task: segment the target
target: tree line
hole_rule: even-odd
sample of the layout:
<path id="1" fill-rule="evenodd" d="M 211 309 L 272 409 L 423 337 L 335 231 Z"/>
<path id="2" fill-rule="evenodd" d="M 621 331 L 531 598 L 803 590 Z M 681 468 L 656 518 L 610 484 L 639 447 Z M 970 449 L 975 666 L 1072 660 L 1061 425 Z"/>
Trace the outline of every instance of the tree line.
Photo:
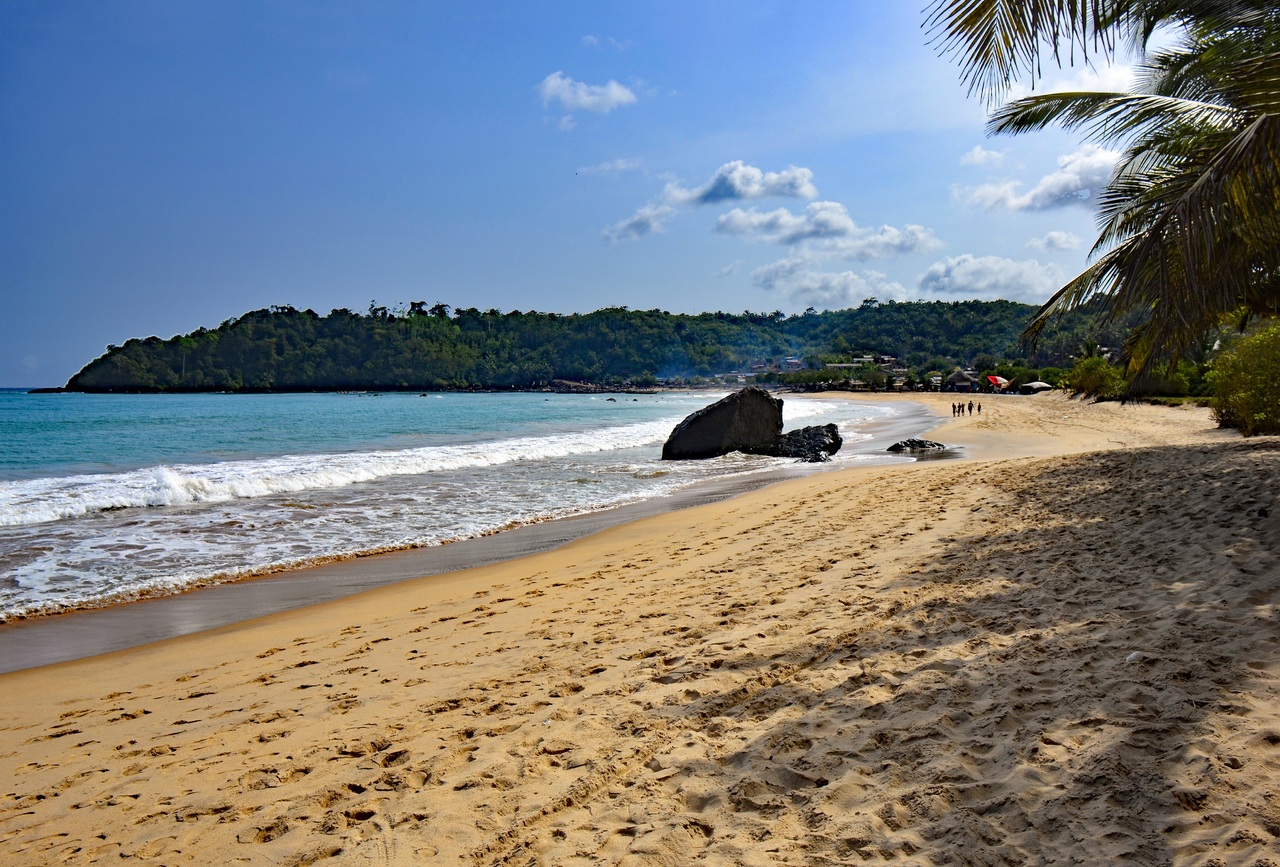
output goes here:
<path id="1" fill-rule="evenodd" d="M 168 338 L 129 339 L 83 367 L 65 386 L 72 391 L 200 391 L 441 390 L 539 388 L 557 379 L 645 386 L 663 379 L 759 370 L 788 357 L 800 358 L 807 367 L 864 354 L 888 355 L 921 370 L 965 367 L 977 356 L 1024 359 L 1017 340 L 1036 308 L 1008 301 L 884 302 L 870 299 L 854 309 L 795 314 L 714 312 L 692 315 L 617 307 L 579 314 L 464 309 L 414 302 L 395 310 L 372 304 L 364 314 L 340 308 L 323 315 L 285 305 L 252 311 L 214 327 Z M 1025 361 L 1034 366 L 1064 362 L 1081 343 L 1099 336 L 1087 316 L 1076 316 Z"/>

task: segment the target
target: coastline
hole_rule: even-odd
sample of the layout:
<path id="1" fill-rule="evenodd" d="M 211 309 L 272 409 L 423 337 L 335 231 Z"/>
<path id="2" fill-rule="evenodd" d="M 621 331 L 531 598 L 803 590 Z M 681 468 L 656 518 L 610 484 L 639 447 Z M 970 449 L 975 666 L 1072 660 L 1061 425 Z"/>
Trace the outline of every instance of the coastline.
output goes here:
<path id="1" fill-rule="evenodd" d="M 1248 440 L 1214 428 L 1205 410 L 1082 404 L 1053 395 L 984 399 L 984 416 L 946 421 L 947 395 L 930 404 L 945 417 L 933 437 L 965 448 L 965 460 L 823 471 L 708 504 L 631 521 L 521 559 L 384 587 L 339 600 L 90 659 L 0 676 L 0 769 L 12 780 L 0 803 L 0 851 L 15 865 L 137 857 L 171 865 L 241 857 L 253 863 L 686 863 L 1009 862 L 1054 858 L 1083 863 L 1258 863 L 1280 835 L 1273 788 L 1280 771 L 1280 519 L 1273 483 L 1279 453 L 1275 438 Z"/>
<path id="2" fill-rule="evenodd" d="M 507 561 L 549 550 L 603 529 L 665 512 L 726 499 L 779 481 L 834 469 L 828 465 L 795 464 L 763 473 L 698 484 L 668 496 L 574 516 L 520 525 L 495 533 L 436 546 L 405 548 L 342 558 L 301 568 L 279 569 L 190 586 L 180 593 L 168 592 L 0 622 L 0 673 L 69 661 L 234 624 L 241 621 L 334 600 L 398 582 Z M 905 412 L 867 424 L 858 431 L 870 438 L 852 443 L 847 453 L 880 455 L 875 462 L 896 463 L 907 459 L 883 455 L 887 445 L 902 438 L 921 435 L 941 423 L 935 414 L 917 401 L 905 401 Z M 847 393 L 833 393 L 824 399 L 849 400 Z"/>

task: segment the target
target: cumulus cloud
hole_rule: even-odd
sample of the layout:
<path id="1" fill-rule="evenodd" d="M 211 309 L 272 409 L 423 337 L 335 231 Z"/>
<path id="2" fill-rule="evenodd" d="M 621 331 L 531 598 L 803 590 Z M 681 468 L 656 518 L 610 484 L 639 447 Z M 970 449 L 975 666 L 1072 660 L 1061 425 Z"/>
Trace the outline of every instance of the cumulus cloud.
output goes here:
<path id="1" fill-rule="evenodd" d="M 997 166 L 1003 164 L 1004 152 L 986 149 L 981 146 L 975 146 L 973 149 L 963 155 L 960 161 L 962 165 L 986 167 Z"/>
<path id="2" fill-rule="evenodd" d="M 1081 243 L 1080 238 L 1071 232 L 1055 230 L 1049 232 L 1041 238 L 1033 238 L 1024 245 L 1026 248 L 1044 251 L 1074 250 L 1079 248 Z"/>
<path id="3" fill-rule="evenodd" d="M 1039 304 L 1060 287 L 1064 281 L 1062 273 L 1056 266 L 1042 264 L 1035 260 L 1016 261 L 994 256 L 975 257 L 969 253 L 935 263 L 920 277 L 919 286 L 925 293 L 955 299 L 975 299 L 986 300 L 1005 299 Z"/>
<path id="4" fill-rule="evenodd" d="M 1093 145 L 1086 145 L 1073 153 L 1058 157 L 1058 170 L 1045 176 L 1030 191 L 1019 193 L 1020 181 L 1007 181 L 987 184 L 962 191 L 968 201 L 990 210 L 1000 208 L 1019 211 L 1043 210 L 1074 205 L 1091 205 L 1096 190 L 1108 184 L 1120 153 Z"/>
<path id="5" fill-rule="evenodd" d="M 637 170 L 641 168 L 642 160 L 635 158 L 620 158 L 604 162 L 591 166 L 582 167 L 578 169 L 578 174 L 593 175 L 605 175 Z"/>
<path id="6" fill-rule="evenodd" d="M 617 108 L 634 103 L 637 99 L 635 93 L 625 86 L 612 80 L 603 85 L 592 85 L 577 81 L 564 75 L 562 71 L 556 71 L 545 78 L 537 87 L 546 107 L 555 101 L 568 111 L 589 111 L 606 114 Z"/>
<path id="7" fill-rule="evenodd" d="M 776 197 L 795 198 L 814 198 L 819 194 L 812 182 L 813 172 L 807 168 L 791 166 L 780 172 L 767 172 L 739 160 L 722 165 L 707 183 L 694 189 L 685 189 L 674 183 L 668 185 L 664 193 L 665 200 L 672 204 L 713 204 L 727 201 Z"/>
<path id="8" fill-rule="evenodd" d="M 752 282 L 759 287 L 782 294 L 795 303 L 827 309 L 851 306 L 862 299 L 871 296 L 884 299 L 904 299 L 907 294 L 906 288 L 879 272 L 869 270 L 859 274 L 849 271 L 832 272 L 815 269 L 813 262 L 802 256 L 785 259 L 756 268 L 751 274 Z"/>
<path id="9" fill-rule="evenodd" d="M 605 229 L 603 235 L 614 243 L 625 240 L 635 240 L 651 233 L 665 231 L 665 223 L 675 212 L 675 208 L 662 204 L 649 204 L 642 207 L 632 216 Z"/>
<path id="10" fill-rule="evenodd" d="M 769 212 L 736 208 L 718 217 L 715 230 L 723 234 L 741 235 L 774 244 L 792 244 L 813 238 L 847 237 L 859 231 L 843 205 L 835 202 L 822 201 L 809 204 L 804 215 L 796 215 L 783 207 Z"/>
<path id="11" fill-rule="evenodd" d="M 773 197 L 790 197 L 813 198 L 818 194 L 812 182 L 812 172 L 806 168 L 792 166 L 780 172 L 767 172 L 739 160 L 722 165 L 707 183 L 693 189 L 687 189 L 674 182 L 668 183 L 662 194 L 655 200 L 644 206 L 632 217 L 605 230 L 605 236 L 613 241 L 638 238 L 654 230 L 660 231 L 661 223 L 679 207 L 719 203 L 724 201 Z M 653 230 L 631 231 L 621 228 L 633 225 L 642 226 L 648 222 L 646 215 L 661 214 Z"/>
<path id="12" fill-rule="evenodd" d="M 901 229 L 889 226 L 872 229 L 859 227 L 850 217 L 846 208 L 838 202 L 823 201 L 810 204 L 804 214 L 795 214 L 783 208 L 768 212 L 735 208 L 718 218 L 715 230 L 723 234 L 744 236 L 751 240 L 791 246 L 808 242 L 812 253 L 858 260 L 908 254 L 938 247 L 939 242 L 930 229 L 916 225 L 909 225 Z"/>

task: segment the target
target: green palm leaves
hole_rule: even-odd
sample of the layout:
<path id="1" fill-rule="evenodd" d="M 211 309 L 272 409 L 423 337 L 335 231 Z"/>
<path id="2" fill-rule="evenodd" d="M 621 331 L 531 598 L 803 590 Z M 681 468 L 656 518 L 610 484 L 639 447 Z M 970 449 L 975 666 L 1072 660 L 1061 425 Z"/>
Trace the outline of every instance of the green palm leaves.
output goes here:
<path id="1" fill-rule="evenodd" d="M 1138 85 L 1127 93 L 1049 93 L 1016 100 L 995 110 L 988 127 L 995 133 L 1020 133 L 1056 124 L 1123 151 L 1110 183 L 1099 198 L 1100 233 L 1088 268 L 1054 295 L 1034 319 L 1025 336 L 1032 342 L 1053 318 L 1100 296 L 1113 320 L 1137 310 L 1143 315 L 1126 348 L 1130 378 L 1140 376 L 1162 359 L 1174 358 L 1229 316 L 1280 313 L 1280 5 L 1244 0 L 1186 0 L 1179 2 L 1088 0 L 1049 2 L 998 0 L 937 0 L 927 19 L 944 52 L 956 54 L 970 87 L 992 100 L 1020 73 L 1038 77 L 1041 54 L 1110 55 L 1123 40 L 1144 47 L 1157 27 L 1172 28 L 1178 37 L 1172 48 L 1146 55 Z"/>

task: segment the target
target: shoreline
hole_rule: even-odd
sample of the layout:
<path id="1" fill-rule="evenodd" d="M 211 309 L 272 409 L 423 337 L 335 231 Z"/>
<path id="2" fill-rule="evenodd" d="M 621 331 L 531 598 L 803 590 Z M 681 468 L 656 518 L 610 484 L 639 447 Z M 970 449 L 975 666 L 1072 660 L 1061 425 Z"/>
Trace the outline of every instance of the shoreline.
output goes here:
<path id="1" fill-rule="evenodd" d="M 508 561 L 549 550 L 616 525 L 667 512 L 726 499 L 787 479 L 844 468 L 797 464 L 761 473 L 697 484 L 668 497 L 652 498 L 609 509 L 519 525 L 494 533 L 438 545 L 359 554 L 307 566 L 278 569 L 194 585 L 178 593 L 166 592 L 0 621 L 0 674 L 70 661 L 217 628 L 263 616 L 348 597 L 377 587 Z M 892 442 L 932 430 L 943 420 L 919 402 L 906 400 L 907 410 L 898 416 L 871 422 L 858 430 L 870 437 L 853 444 L 850 454 L 881 452 Z M 910 463 L 908 459 L 882 454 L 877 463 Z M 863 402 L 840 392 L 821 398 Z"/>
<path id="2" fill-rule="evenodd" d="M 93 658 L 0 676 L 0 773 L 11 781 L 0 797 L 0 853 L 13 865 L 140 859 L 153 863 L 478 863 L 1036 863 L 1048 854 L 1070 863 L 1263 864 L 1280 836 L 1274 788 L 1280 771 L 1280 519 L 1275 487 L 1280 437 L 1246 439 L 1214 428 L 1206 411 L 1088 404 L 1043 396 L 984 401 L 984 417 L 944 422 L 934 438 L 966 447 L 967 460 L 849 468 L 783 481 L 728 499 L 630 521 L 529 557 L 421 580 Z"/>

